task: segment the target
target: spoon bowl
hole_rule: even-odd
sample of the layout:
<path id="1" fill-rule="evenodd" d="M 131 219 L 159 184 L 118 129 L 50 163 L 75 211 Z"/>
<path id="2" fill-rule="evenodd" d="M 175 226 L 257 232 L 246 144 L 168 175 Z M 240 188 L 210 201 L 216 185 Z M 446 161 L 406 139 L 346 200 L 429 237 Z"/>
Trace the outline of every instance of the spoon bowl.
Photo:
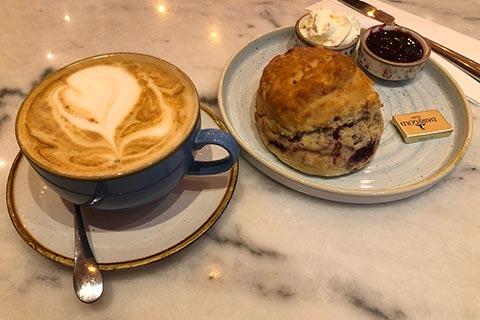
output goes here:
<path id="1" fill-rule="evenodd" d="M 86 234 L 85 227 L 81 212 L 80 206 L 75 205 L 74 215 L 75 237 L 74 263 L 73 268 L 73 284 L 75 293 L 79 300 L 86 303 L 93 303 L 99 299 L 103 292 L 103 278 L 97 263 L 90 247 Z"/>

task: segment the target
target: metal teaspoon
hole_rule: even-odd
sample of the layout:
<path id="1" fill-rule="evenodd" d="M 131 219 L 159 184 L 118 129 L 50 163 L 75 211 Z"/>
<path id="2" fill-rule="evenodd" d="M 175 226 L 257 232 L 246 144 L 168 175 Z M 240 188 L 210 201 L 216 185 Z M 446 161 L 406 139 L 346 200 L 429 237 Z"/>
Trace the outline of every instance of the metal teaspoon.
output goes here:
<path id="1" fill-rule="evenodd" d="M 75 205 L 74 216 L 75 240 L 74 260 L 73 271 L 73 284 L 75 293 L 81 302 L 90 303 L 94 302 L 102 295 L 103 289 L 103 280 L 100 270 L 90 247 L 86 234 L 84 223 L 81 212 L 80 206 Z"/>

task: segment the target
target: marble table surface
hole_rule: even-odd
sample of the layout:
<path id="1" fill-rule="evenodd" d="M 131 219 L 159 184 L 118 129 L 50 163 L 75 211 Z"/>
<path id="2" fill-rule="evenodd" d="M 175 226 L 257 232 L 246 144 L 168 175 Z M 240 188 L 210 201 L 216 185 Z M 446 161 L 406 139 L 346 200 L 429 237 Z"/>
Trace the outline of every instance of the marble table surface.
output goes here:
<path id="1" fill-rule="evenodd" d="M 223 67 L 236 51 L 257 36 L 281 26 L 290 26 L 314 1 L 238 1 L 232 0 L 190 1 L 134 0 L 82 1 L 51 1 L 5 0 L 0 3 L 0 185 L 0 319 L 187 319 L 480 319 L 480 210 L 477 202 L 480 186 L 480 106 L 470 103 L 474 127 L 471 145 L 465 157 L 451 173 L 427 191 L 402 201 L 373 205 L 358 205 L 333 202 L 305 195 L 272 180 L 242 157 L 236 189 L 228 206 L 217 222 L 205 235 L 183 250 L 169 257 L 143 267 L 104 272 L 105 290 L 101 300 L 89 305 L 79 302 L 73 292 L 71 268 L 47 259 L 26 244 L 12 226 L 5 200 L 5 187 L 9 171 L 18 149 L 13 133 L 16 111 L 27 93 L 44 75 L 61 66 L 81 58 L 105 52 L 134 51 L 159 56 L 177 65 L 189 74 L 198 88 L 202 103 L 218 113 L 217 91 Z M 477 0 L 458 1 L 453 8 L 449 0 L 385 1 L 372 2 L 394 11 L 402 23 L 412 23 L 416 29 L 480 61 L 480 7 Z M 480 85 L 455 76 L 467 95 L 480 91 Z"/>

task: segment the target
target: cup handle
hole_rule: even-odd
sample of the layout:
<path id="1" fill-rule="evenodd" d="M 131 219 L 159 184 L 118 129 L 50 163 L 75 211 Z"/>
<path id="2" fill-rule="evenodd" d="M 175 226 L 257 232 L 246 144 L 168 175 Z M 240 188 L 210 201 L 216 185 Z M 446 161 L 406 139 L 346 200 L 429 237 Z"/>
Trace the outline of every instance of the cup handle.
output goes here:
<path id="1" fill-rule="evenodd" d="M 208 161 L 200 161 L 194 160 L 191 168 L 188 174 L 191 175 L 204 175 L 215 174 L 227 171 L 237 162 L 239 151 L 238 145 L 234 138 L 228 133 L 222 130 L 210 128 L 212 129 L 203 129 L 198 132 L 194 142 L 194 150 L 199 150 L 205 146 L 211 144 L 220 146 L 230 154 L 223 159 Z"/>

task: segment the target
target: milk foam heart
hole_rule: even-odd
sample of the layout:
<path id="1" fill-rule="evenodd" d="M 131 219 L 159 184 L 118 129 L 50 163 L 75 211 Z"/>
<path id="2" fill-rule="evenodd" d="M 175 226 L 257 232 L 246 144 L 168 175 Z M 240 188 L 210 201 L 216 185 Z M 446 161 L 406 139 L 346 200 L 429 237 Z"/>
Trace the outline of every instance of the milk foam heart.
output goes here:
<path id="1" fill-rule="evenodd" d="M 115 143 L 115 136 L 116 130 L 123 120 L 133 109 L 138 100 L 141 90 L 136 79 L 122 68 L 102 65 L 104 66 L 96 66 L 81 70 L 68 77 L 65 85 L 57 88 L 52 94 L 52 107 L 56 109 L 57 122 L 62 124 L 62 118 L 80 130 L 96 132 L 104 137 L 112 146 L 117 157 L 121 157 L 122 151 Z M 69 135 L 69 130 L 64 127 L 64 131 Z M 171 125 L 166 122 L 166 126 Z"/>
<path id="2" fill-rule="evenodd" d="M 126 55 L 84 61 L 61 70 L 33 91 L 24 102 L 17 117 L 17 138 L 23 149 L 37 163 L 51 170 L 68 176 L 94 178 L 123 174 L 147 165 L 161 158 L 179 146 L 194 126 L 198 112 L 198 98 L 195 88 L 186 75 L 172 65 L 145 58 L 131 57 Z"/>

